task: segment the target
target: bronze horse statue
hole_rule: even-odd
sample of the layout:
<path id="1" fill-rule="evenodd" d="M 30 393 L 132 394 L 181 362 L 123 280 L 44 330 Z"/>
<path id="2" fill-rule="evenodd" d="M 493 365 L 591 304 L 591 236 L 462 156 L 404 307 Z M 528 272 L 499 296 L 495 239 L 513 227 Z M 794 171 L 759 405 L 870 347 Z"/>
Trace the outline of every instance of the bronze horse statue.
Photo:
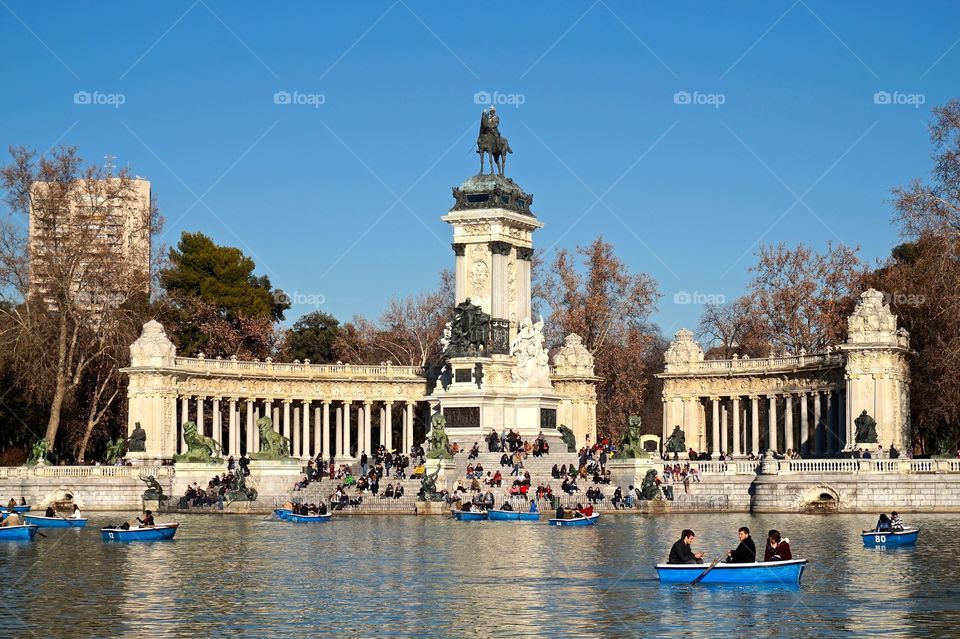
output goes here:
<path id="1" fill-rule="evenodd" d="M 501 135 L 498 129 L 499 119 L 494 106 L 488 110 L 482 111 L 480 129 L 477 141 L 477 152 L 480 157 L 480 175 L 484 173 L 484 157 L 489 155 L 490 173 L 503 177 L 505 169 L 506 155 L 513 152 L 507 139 Z"/>

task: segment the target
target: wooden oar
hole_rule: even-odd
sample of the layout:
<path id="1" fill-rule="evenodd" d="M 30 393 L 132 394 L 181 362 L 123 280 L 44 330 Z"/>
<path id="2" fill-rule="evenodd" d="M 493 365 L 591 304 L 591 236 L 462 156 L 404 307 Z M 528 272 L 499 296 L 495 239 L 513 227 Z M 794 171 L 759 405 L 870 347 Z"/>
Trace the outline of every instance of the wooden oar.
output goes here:
<path id="1" fill-rule="evenodd" d="M 702 572 L 689 584 L 694 585 L 700 582 L 721 560 L 719 556 Z"/>

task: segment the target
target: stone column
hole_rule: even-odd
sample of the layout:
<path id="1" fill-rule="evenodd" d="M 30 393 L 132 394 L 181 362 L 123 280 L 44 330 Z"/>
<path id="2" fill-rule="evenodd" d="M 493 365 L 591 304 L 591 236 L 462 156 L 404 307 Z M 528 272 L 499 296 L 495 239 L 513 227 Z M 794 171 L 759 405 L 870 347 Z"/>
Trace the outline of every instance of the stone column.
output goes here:
<path id="1" fill-rule="evenodd" d="M 221 451 L 222 449 L 222 420 L 220 408 L 220 397 L 214 397 L 212 404 L 212 425 L 211 423 L 212 438 L 216 443 L 221 445 Z"/>
<path id="2" fill-rule="evenodd" d="M 240 453 L 239 428 L 237 406 L 237 399 L 232 397 L 229 400 L 229 454 L 237 458 Z"/>
<path id="3" fill-rule="evenodd" d="M 393 449 L 392 419 L 393 403 L 394 402 L 390 401 L 385 403 L 385 410 L 384 414 L 385 418 L 385 426 L 383 421 L 382 424 L 382 428 L 384 431 L 384 444 L 389 452 Z"/>
<path id="4" fill-rule="evenodd" d="M 287 399 L 282 400 L 283 408 L 283 420 L 282 433 L 284 437 L 292 440 L 290 427 L 291 415 L 291 400 Z"/>
<path id="5" fill-rule="evenodd" d="M 197 420 L 196 418 L 197 431 L 199 435 L 203 436 L 205 435 L 204 422 L 204 397 L 200 396 L 196 398 L 197 412 Z"/>
<path id="6" fill-rule="evenodd" d="M 668 426 L 669 422 L 669 418 L 668 409 L 670 404 L 665 397 L 662 401 L 662 424 L 661 447 L 665 445 L 669 434 Z"/>
<path id="7" fill-rule="evenodd" d="M 254 418 L 254 400 L 249 398 L 247 399 L 246 418 L 246 451 L 248 455 L 258 452 L 259 450 L 258 446 L 255 446 L 255 434 L 256 428 Z"/>
<path id="8" fill-rule="evenodd" d="M 832 392 L 829 390 L 825 392 L 826 410 L 826 414 L 824 420 L 824 436 L 825 442 L 822 449 L 825 454 L 831 455 L 838 451 L 837 442 L 837 437 L 834 416 L 834 397 Z"/>
<path id="9" fill-rule="evenodd" d="M 343 411 L 343 426 L 342 431 L 343 435 L 342 442 L 343 440 L 342 455 L 346 457 L 351 457 L 351 422 L 352 418 L 351 413 L 352 400 L 344 400 Z"/>
<path id="10" fill-rule="evenodd" d="M 517 282 L 516 291 L 516 309 L 518 321 L 527 318 L 531 318 L 531 263 L 533 252 L 532 248 L 521 247 L 517 247 L 516 278 Z"/>
<path id="11" fill-rule="evenodd" d="M 822 429 L 820 392 L 813 392 L 814 410 L 814 431 L 812 440 L 813 455 L 821 455 L 823 451 L 822 446 Z"/>
<path id="12" fill-rule="evenodd" d="M 789 393 L 785 397 L 785 448 L 788 450 L 794 450 L 793 418 L 793 395 Z"/>
<path id="13" fill-rule="evenodd" d="M 378 441 L 380 446 L 385 446 L 386 436 L 385 419 L 386 421 L 386 410 L 385 404 L 379 408 L 379 414 L 380 417 L 379 422 L 379 428 Z"/>
<path id="14" fill-rule="evenodd" d="M 467 271 L 465 263 L 465 244 L 461 243 L 454 243 L 452 246 L 455 256 L 455 288 L 456 304 L 464 301 L 466 297 Z"/>
<path id="15" fill-rule="evenodd" d="M 413 402 L 408 401 L 406 404 L 406 411 L 407 417 L 405 431 L 405 439 L 406 441 L 404 453 L 408 454 L 414 443 L 414 425 L 415 419 Z"/>
<path id="16" fill-rule="evenodd" d="M 768 415 L 768 449 L 776 452 L 780 452 L 778 448 L 778 439 L 777 408 L 777 399 L 776 395 L 768 395 L 769 406 Z"/>
<path id="17" fill-rule="evenodd" d="M 372 456 L 372 402 L 366 401 L 364 404 L 364 420 L 363 424 L 364 430 L 364 449 L 367 454 Z"/>
<path id="18" fill-rule="evenodd" d="M 721 446 L 721 451 L 725 453 L 729 452 L 728 430 L 730 425 L 729 422 L 729 412 L 725 403 L 721 408 L 721 436 L 720 440 Z"/>
<path id="19" fill-rule="evenodd" d="M 314 455 L 311 448 L 310 425 L 310 400 L 302 400 L 303 423 L 302 424 L 302 438 L 303 442 L 302 455 L 305 458 L 312 458 Z"/>
<path id="20" fill-rule="evenodd" d="M 300 430 L 301 422 L 300 416 L 301 411 L 299 406 L 294 406 L 291 408 L 293 416 L 292 428 L 290 432 L 291 444 L 291 456 L 298 458 L 302 457 L 303 443 Z M 288 403 L 292 404 L 292 401 Z"/>
<path id="21" fill-rule="evenodd" d="M 808 404 L 809 404 L 807 391 L 799 394 L 800 404 L 799 446 L 801 454 L 805 456 L 810 454 L 809 423 Z"/>
<path id="22" fill-rule="evenodd" d="M 712 404 L 712 439 L 710 447 L 710 452 L 715 455 L 718 454 L 721 440 L 720 435 L 719 397 L 710 397 Z"/>
<path id="23" fill-rule="evenodd" d="M 331 453 L 330 444 L 330 402 L 325 399 L 322 403 L 322 455 L 323 459 L 328 459 Z"/>
<path id="24" fill-rule="evenodd" d="M 733 444 L 732 448 L 734 456 L 741 456 L 740 439 L 740 398 L 736 396 L 732 398 L 732 413 L 733 417 L 732 434 Z"/>
<path id="25" fill-rule="evenodd" d="M 272 400 L 264 400 L 264 416 L 270 418 L 272 422 L 272 427 L 275 432 L 279 432 L 280 426 L 278 422 L 274 417 L 272 406 Z"/>
<path id="26" fill-rule="evenodd" d="M 508 301 L 507 272 L 508 257 L 512 250 L 512 246 L 507 242 L 496 241 L 488 243 L 491 256 L 491 307 L 490 311 L 492 318 L 509 318 Z"/>
<path id="27" fill-rule="evenodd" d="M 759 453 L 759 396 L 750 396 L 751 404 L 750 403 L 751 418 L 751 441 L 749 449 L 751 451 L 757 456 Z"/>
<path id="28" fill-rule="evenodd" d="M 183 434 L 182 426 L 189 420 L 189 397 L 181 397 L 181 418 L 180 422 L 181 426 L 181 436 L 180 440 L 179 453 L 184 453 L 187 448 Z"/>

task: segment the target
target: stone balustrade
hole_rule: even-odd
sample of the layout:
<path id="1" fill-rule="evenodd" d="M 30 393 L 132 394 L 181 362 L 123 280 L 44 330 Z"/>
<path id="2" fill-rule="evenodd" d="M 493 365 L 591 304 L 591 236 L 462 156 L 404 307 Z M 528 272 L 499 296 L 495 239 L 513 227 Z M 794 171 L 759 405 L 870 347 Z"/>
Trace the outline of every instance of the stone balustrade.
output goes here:
<path id="1" fill-rule="evenodd" d="M 333 379 L 354 379 L 367 377 L 388 380 L 398 379 L 411 380 L 423 379 L 429 371 L 422 367 L 393 365 L 389 363 L 381 365 L 285 363 L 269 361 L 245 361 L 234 359 L 216 359 L 181 357 L 175 357 L 175 368 L 187 371 L 215 371 L 219 373 L 234 371 L 238 373 L 264 375 L 274 377 L 290 377 L 298 379 L 328 378 Z"/>
<path id="2" fill-rule="evenodd" d="M 756 371 L 765 373 L 790 372 L 803 368 L 813 368 L 827 366 L 836 366 L 844 364 L 844 357 L 839 353 L 823 353 L 806 355 L 759 358 L 746 358 L 722 360 L 708 360 L 696 362 L 692 365 L 692 371 L 702 373 L 714 373 L 726 371 Z"/>
<path id="3" fill-rule="evenodd" d="M 873 474 L 892 473 L 905 474 L 928 473 L 960 473 L 960 460 L 954 459 L 816 459 L 810 460 L 801 459 L 797 460 L 764 460 L 763 464 L 776 464 L 776 474 L 786 475 L 821 474 Z M 696 468 L 701 475 L 752 475 L 757 473 L 761 462 L 750 460 L 732 460 L 730 461 L 685 461 L 658 463 L 653 466 L 661 472 L 664 465 L 672 466 L 677 462 L 683 466 L 688 464 L 691 469 Z"/>
<path id="4" fill-rule="evenodd" d="M 174 468 L 170 466 L 85 466 L 26 466 L 0 467 L 0 479 L 17 479 L 46 478 L 111 477 L 138 478 L 142 475 L 163 478 L 174 476 Z"/>

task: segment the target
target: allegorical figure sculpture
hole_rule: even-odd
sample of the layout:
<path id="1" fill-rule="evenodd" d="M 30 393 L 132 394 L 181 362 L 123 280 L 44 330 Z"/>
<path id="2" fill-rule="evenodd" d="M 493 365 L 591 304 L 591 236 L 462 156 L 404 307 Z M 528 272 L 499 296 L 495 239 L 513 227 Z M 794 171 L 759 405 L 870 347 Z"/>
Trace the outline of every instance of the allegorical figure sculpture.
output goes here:
<path id="1" fill-rule="evenodd" d="M 490 173 L 504 177 L 506 155 L 513 152 L 506 138 L 501 135 L 499 131 L 500 119 L 492 105 L 489 109 L 484 110 L 481 116 L 480 129 L 477 141 L 477 152 L 480 157 L 480 174 L 484 173 L 484 156 L 489 154 Z"/>
<path id="2" fill-rule="evenodd" d="M 261 417 L 256 422 L 260 435 L 260 452 L 250 457 L 261 460 L 276 460 L 290 458 L 290 440 L 274 430 L 272 419 L 268 417 Z"/>
<path id="3" fill-rule="evenodd" d="M 568 452 L 577 452 L 576 437 L 572 430 L 568 426 L 561 424 L 558 429 L 559 432 L 564 443 L 566 444 Z"/>
<path id="4" fill-rule="evenodd" d="M 246 474 L 238 464 L 233 472 L 236 483 L 236 489 L 228 491 L 228 496 L 229 502 L 242 501 L 256 501 L 258 493 L 257 490 L 246 485 Z"/>
<path id="5" fill-rule="evenodd" d="M 142 499 L 148 501 L 154 500 L 163 501 L 169 499 L 169 496 L 165 495 L 161 484 L 155 477 L 147 475 L 140 475 L 139 479 L 147 484 L 147 489 L 142 495 Z"/>
<path id="6" fill-rule="evenodd" d="M 127 439 L 127 452 L 145 452 L 147 435 L 145 431 L 141 426 L 140 422 L 136 422 L 134 430 Z"/>
<path id="7" fill-rule="evenodd" d="M 440 470 L 439 465 L 436 470 L 431 474 L 425 474 L 421 480 L 421 487 L 418 496 L 419 500 L 430 502 L 440 501 L 441 498 L 436 489 L 436 485 Z"/>
<path id="8" fill-rule="evenodd" d="M 685 434 L 679 425 L 676 425 L 672 433 L 665 444 L 665 451 L 671 453 L 682 453 L 687 452 L 685 441 Z"/>
<path id="9" fill-rule="evenodd" d="M 660 492 L 656 482 L 657 472 L 655 469 L 649 469 L 641 483 L 640 492 L 640 497 L 644 500 L 652 500 L 656 499 L 660 496 Z"/>
<path id="10" fill-rule="evenodd" d="M 126 451 L 126 444 L 124 438 L 118 437 L 107 446 L 105 457 L 108 463 L 113 464 L 124 456 Z"/>
<path id="11" fill-rule="evenodd" d="M 856 429 L 856 443 L 878 443 L 878 438 L 876 428 L 876 421 L 864 409 L 861 414 L 854 421 Z"/>
<path id="12" fill-rule="evenodd" d="M 49 441 L 45 438 L 41 438 L 32 447 L 30 455 L 26 461 L 26 465 L 37 465 L 41 466 L 48 463 L 47 456 L 49 452 Z"/>
<path id="13" fill-rule="evenodd" d="M 634 415 L 628 418 L 628 431 L 621 442 L 620 457 L 631 459 L 644 458 L 649 457 L 641 443 L 641 417 Z"/>
<path id="14" fill-rule="evenodd" d="M 489 341 L 490 315 L 482 311 L 481 307 L 472 303 L 469 297 L 454 308 L 454 317 L 450 324 L 449 337 L 445 332 L 446 354 L 450 356 L 472 352 L 486 352 Z"/>
<path id="15" fill-rule="evenodd" d="M 214 455 L 221 451 L 220 445 L 210 437 L 199 434 L 196 423 L 192 421 L 188 421 L 183 424 L 183 437 L 187 447 L 187 451 L 182 454 L 174 456 L 174 461 L 184 463 L 212 463 Z"/>
<path id="16" fill-rule="evenodd" d="M 451 459 L 452 457 L 449 448 L 449 439 L 445 431 L 446 420 L 442 414 L 438 413 L 431 419 L 430 444 L 430 449 L 425 456 L 429 459 Z"/>

